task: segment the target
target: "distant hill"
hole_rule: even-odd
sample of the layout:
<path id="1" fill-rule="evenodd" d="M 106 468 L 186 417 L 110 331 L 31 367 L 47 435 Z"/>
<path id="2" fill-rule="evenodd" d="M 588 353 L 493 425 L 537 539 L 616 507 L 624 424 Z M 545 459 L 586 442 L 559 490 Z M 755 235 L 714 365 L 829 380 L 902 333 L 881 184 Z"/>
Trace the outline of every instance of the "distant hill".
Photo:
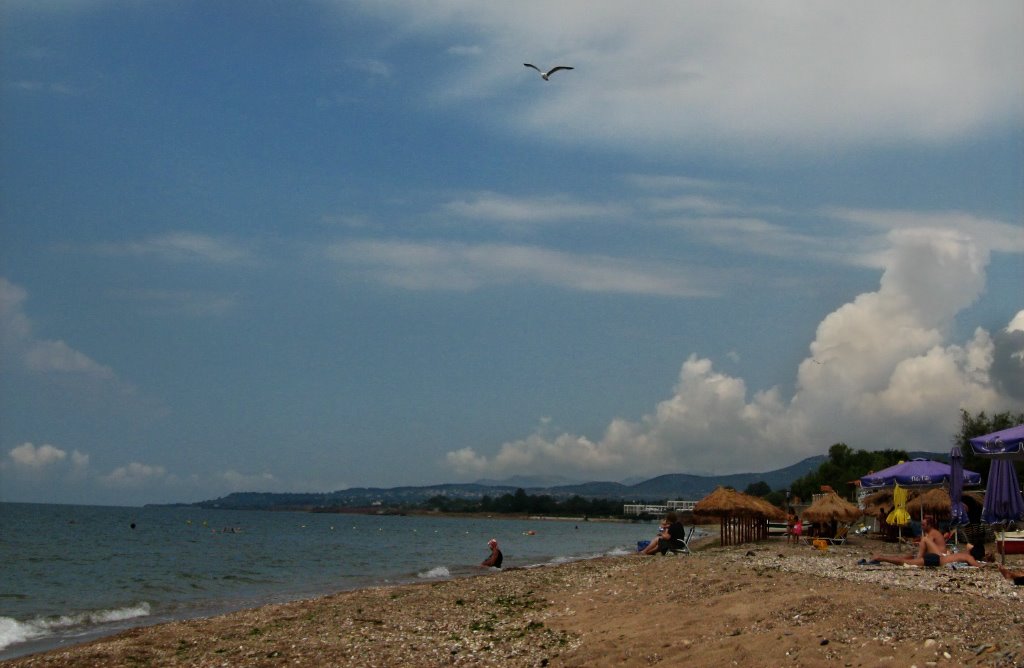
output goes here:
<path id="1" fill-rule="evenodd" d="M 704 476 L 688 474 L 667 474 L 632 484 L 599 481 L 574 484 L 549 484 L 565 479 L 556 477 L 519 477 L 501 481 L 483 481 L 467 484 L 447 484 L 385 488 L 354 488 L 324 493 L 280 493 L 238 492 L 216 499 L 198 502 L 190 505 L 203 508 L 280 510 L 289 509 L 303 510 L 348 507 L 415 505 L 439 495 L 452 499 L 476 500 L 488 494 L 491 498 L 514 493 L 520 488 L 532 495 L 547 494 L 561 500 L 577 495 L 589 499 L 616 499 L 625 501 L 656 502 L 672 499 L 699 500 L 720 485 L 730 486 L 741 491 L 751 484 L 763 481 L 773 489 L 785 489 L 795 480 L 818 468 L 827 458 L 826 454 L 805 459 L 788 467 L 761 473 L 745 473 L 715 476 Z M 913 456 L 941 458 L 933 453 L 913 453 Z"/>
<path id="2" fill-rule="evenodd" d="M 551 475 L 519 475 L 500 480 L 485 479 L 477 480 L 474 484 L 485 486 L 494 487 L 533 488 L 548 488 L 567 485 L 579 484 L 583 481 L 570 479 L 563 476 Z"/>

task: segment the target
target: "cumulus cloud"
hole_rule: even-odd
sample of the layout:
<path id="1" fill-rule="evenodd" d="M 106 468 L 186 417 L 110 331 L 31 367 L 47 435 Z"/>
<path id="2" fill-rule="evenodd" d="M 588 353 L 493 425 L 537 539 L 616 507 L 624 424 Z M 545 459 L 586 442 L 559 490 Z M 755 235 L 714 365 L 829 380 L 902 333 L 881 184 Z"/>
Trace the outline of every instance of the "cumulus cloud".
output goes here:
<path id="1" fill-rule="evenodd" d="M 518 107 L 501 96 L 509 124 L 553 140 L 603 141 L 627 147 L 724 145 L 778 147 L 781 143 L 816 151 L 823 147 L 898 142 L 934 143 L 1017 122 L 1024 110 L 1018 88 L 1005 84 L 1017 80 L 1021 61 L 1019 37 L 1024 30 L 1024 15 L 1013 0 L 980 4 L 919 2 L 815 5 L 791 2 L 680 3 L 670 0 L 645 3 L 643 12 L 623 3 L 561 2 L 481 3 L 452 0 L 441 4 L 364 3 L 365 10 L 383 15 L 402 35 L 449 36 L 481 45 L 483 53 L 453 72 L 439 72 L 433 86 L 437 98 L 450 100 L 485 99 L 509 87 L 510 54 L 529 54 L 533 62 L 573 64 L 577 70 L 541 95 L 524 96 Z M 536 85 L 534 79 L 523 76 L 524 85 Z"/>
<path id="2" fill-rule="evenodd" d="M 970 235 L 942 228 L 914 228 L 892 225 L 878 290 L 860 295 L 828 315 L 818 326 L 808 357 L 799 365 L 794 395 L 785 398 L 777 387 L 750 395 L 744 380 L 716 370 L 711 360 L 693 354 L 683 363 L 673 395 L 639 420 L 613 419 L 599 440 L 567 433 L 551 436 L 540 431 L 521 440 L 505 443 L 490 457 L 470 447 L 448 453 L 447 464 L 460 474 L 496 476 L 557 470 L 606 476 L 653 475 L 665 470 L 729 472 L 765 470 L 816 453 L 856 432 L 864 442 L 849 445 L 867 448 L 946 449 L 962 409 L 995 411 L 1012 410 L 1024 375 L 1024 311 L 1014 315 L 1010 327 L 994 336 L 980 328 L 962 345 L 947 341 L 955 315 L 975 301 L 984 288 L 987 248 Z"/>
<path id="3" fill-rule="evenodd" d="M 66 475 L 74 479 L 80 479 L 88 474 L 90 456 L 73 449 L 70 454 L 65 450 L 49 444 L 37 446 L 30 442 L 26 442 L 9 450 L 6 460 L 0 460 L 0 470 L 12 471 L 16 479 L 19 474 L 26 474 L 28 480 L 38 480 L 40 476 L 59 478 Z"/>
<path id="4" fill-rule="evenodd" d="M 10 450 L 9 455 L 16 465 L 33 469 L 40 469 L 64 461 L 68 455 L 65 451 L 48 444 L 37 446 L 29 442 L 27 442 Z"/>
<path id="5" fill-rule="evenodd" d="M 163 466 L 155 465 L 149 465 L 137 462 L 132 462 L 126 465 L 118 467 L 106 475 L 99 478 L 100 483 L 110 487 L 125 488 L 139 488 L 162 481 L 166 478 L 167 472 Z"/>
<path id="6" fill-rule="evenodd" d="M 992 364 L 990 373 L 997 388 L 1002 392 L 1019 401 L 1024 401 L 1024 311 L 1020 311 L 1007 327 L 994 335 L 992 339 Z"/>

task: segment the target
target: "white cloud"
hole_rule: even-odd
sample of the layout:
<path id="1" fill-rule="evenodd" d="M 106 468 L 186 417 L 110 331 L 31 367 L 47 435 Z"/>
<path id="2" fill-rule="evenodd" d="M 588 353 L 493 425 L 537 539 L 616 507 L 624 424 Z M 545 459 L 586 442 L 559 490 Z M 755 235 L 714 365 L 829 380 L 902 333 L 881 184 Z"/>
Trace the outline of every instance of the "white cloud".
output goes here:
<path id="1" fill-rule="evenodd" d="M 118 467 L 106 475 L 99 478 L 99 482 L 109 487 L 126 488 L 140 488 L 144 486 L 154 484 L 165 480 L 167 473 L 163 466 L 132 462 L 127 465 Z"/>
<path id="2" fill-rule="evenodd" d="M 42 469 L 61 462 L 67 458 L 67 452 L 48 444 L 37 446 L 27 442 L 9 451 L 10 459 L 18 466 L 34 469 Z"/>
<path id="3" fill-rule="evenodd" d="M 97 362 L 83 353 L 74 349 L 62 340 L 44 340 L 35 338 L 31 321 L 25 313 L 23 306 L 27 298 L 25 290 L 0 277 L 0 341 L 4 350 L 4 358 L 14 360 L 23 369 L 35 374 L 52 377 L 59 376 L 91 379 L 113 384 L 123 391 L 132 392 L 131 388 L 117 380 L 116 375 L 110 368 Z"/>
<path id="4" fill-rule="evenodd" d="M 73 475 L 80 477 L 85 475 L 89 471 L 90 456 L 77 450 L 73 450 L 71 456 L 71 461 L 73 469 Z"/>
<path id="5" fill-rule="evenodd" d="M 634 148 L 716 146 L 777 148 L 787 144 L 812 151 L 871 143 L 948 141 L 998 126 L 1016 125 L 1024 113 L 1019 76 L 1024 60 L 1019 38 L 1024 31 L 1024 14 L 1015 0 L 980 3 L 932 2 L 807 4 L 802 2 L 687 3 L 670 0 L 645 3 L 642 12 L 629 4 L 581 0 L 556 3 L 530 1 L 511 4 L 450 0 L 441 4 L 363 3 L 367 11 L 384 15 L 400 35 L 449 36 L 463 29 L 458 39 L 481 45 L 483 55 L 463 61 L 462 71 L 440 72 L 434 89 L 439 98 L 464 103 L 466 99 L 499 98 L 509 124 L 553 140 L 601 141 Z M 573 74 L 549 85 L 514 69 L 522 61 L 576 66 Z M 538 90 L 510 106 L 506 91 L 516 87 L 516 77 Z"/>
<path id="6" fill-rule="evenodd" d="M 327 256 L 345 267 L 354 269 L 392 286 L 416 290 L 471 290 L 489 286 L 517 284 L 544 285 L 585 292 L 658 295 L 680 297 L 707 296 L 711 291 L 702 282 L 676 267 L 633 261 L 598 255 L 579 255 L 530 246 L 495 244 L 426 243 L 385 241 L 353 241 L 333 245 L 327 249 Z"/>
<path id="7" fill-rule="evenodd" d="M 143 257 L 153 257 L 170 262 L 193 262 L 217 264 L 251 264 L 255 259 L 255 255 L 248 246 L 226 239 L 220 239 L 202 234 L 183 232 L 171 232 L 139 241 L 120 243 L 99 244 L 92 249 L 99 253 L 118 256 Z"/>
<path id="8" fill-rule="evenodd" d="M 1024 235 L 1019 224 L 1009 224 L 1001 221 L 983 218 L 968 213 L 956 211 L 934 211 L 930 212 L 885 210 L 871 210 L 840 208 L 833 208 L 823 211 L 824 215 L 870 227 L 885 232 L 903 230 L 923 230 L 937 229 L 946 232 L 954 232 L 968 236 L 982 253 L 997 251 L 1011 253 L 1024 253 Z"/>
<path id="9" fill-rule="evenodd" d="M 265 472 L 261 474 L 253 474 L 251 475 L 243 474 L 233 470 L 227 470 L 221 476 L 222 481 L 227 484 L 229 491 L 269 491 L 279 487 L 279 482 L 273 474 Z"/>
<path id="10" fill-rule="evenodd" d="M 618 204 L 599 204 L 576 201 L 564 196 L 534 197 L 515 197 L 492 192 L 480 192 L 464 199 L 459 199 L 448 202 L 443 206 L 446 212 L 460 217 L 486 221 L 492 221 L 516 223 L 532 223 L 576 219 L 602 218 L 626 214 L 626 209 Z"/>
<path id="11" fill-rule="evenodd" d="M 41 373 L 60 373 L 81 374 L 100 379 L 112 379 L 116 376 L 111 369 L 96 362 L 82 353 L 71 348 L 64 341 L 34 341 L 26 349 L 24 359 L 26 365 L 30 370 Z"/>
<path id="12" fill-rule="evenodd" d="M 991 375 L 998 388 L 1003 392 L 1019 401 L 1024 401 L 1024 310 L 1021 310 L 1014 318 L 1006 329 L 994 334 L 992 345 L 992 362 Z"/>
<path id="13" fill-rule="evenodd" d="M 959 421 L 959 409 L 995 411 L 1019 409 L 1016 389 L 1024 385 L 1020 354 L 1024 349 L 1024 332 L 1005 330 L 1006 351 L 999 353 L 993 337 L 981 328 L 962 346 L 947 341 L 955 315 L 975 301 L 983 289 L 988 253 L 970 235 L 943 229 L 915 229 L 893 225 L 878 291 L 862 294 L 827 316 L 819 325 L 807 358 L 799 365 L 795 394 L 787 400 L 777 388 L 749 396 L 744 380 L 715 370 L 712 361 L 692 354 L 682 366 L 674 394 L 637 422 L 615 418 L 598 440 L 567 433 L 551 437 L 539 432 L 521 440 L 504 443 L 492 457 L 467 448 L 447 454 L 447 465 L 461 474 L 500 476 L 556 470 L 605 476 L 654 475 L 665 470 L 730 472 L 766 470 L 816 453 L 856 433 L 861 441 L 849 445 L 862 448 L 946 449 Z M 1024 321 L 1023 312 L 1012 315 L 1016 328 Z"/>

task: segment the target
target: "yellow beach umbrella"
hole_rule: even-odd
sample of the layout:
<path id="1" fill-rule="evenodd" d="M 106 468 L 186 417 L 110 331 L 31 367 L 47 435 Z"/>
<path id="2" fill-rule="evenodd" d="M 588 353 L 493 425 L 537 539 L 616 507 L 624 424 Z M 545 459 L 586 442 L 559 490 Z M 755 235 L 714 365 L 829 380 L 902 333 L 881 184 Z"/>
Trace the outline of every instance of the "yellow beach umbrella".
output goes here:
<path id="1" fill-rule="evenodd" d="M 904 527 L 910 520 L 910 513 L 906 511 L 906 502 L 907 492 L 905 487 L 900 487 L 898 484 L 893 491 L 893 510 L 886 519 L 890 525 L 895 525 L 898 527 Z"/>
<path id="2" fill-rule="evenodd" d="M 894 508 L 888 515 L 886 520 L 888 524 L 892 525 L 903 526 L 909 523 L 911 517 L 906 509 L 908 494 L 908 490 L 896 484 L 893 493 L 893 498 Z"/>
<path id="3" fill-rule="evenodd" d="M 908 490 L 896 484 L 893 491 L 894 510 L 888 514 L 887 521 L 890 525 L 897 525 L 898 529 L 899 539 L 902 540 L 902 527 L 910 522 L 911 517 L 906 508 L 908 494 Z"/>

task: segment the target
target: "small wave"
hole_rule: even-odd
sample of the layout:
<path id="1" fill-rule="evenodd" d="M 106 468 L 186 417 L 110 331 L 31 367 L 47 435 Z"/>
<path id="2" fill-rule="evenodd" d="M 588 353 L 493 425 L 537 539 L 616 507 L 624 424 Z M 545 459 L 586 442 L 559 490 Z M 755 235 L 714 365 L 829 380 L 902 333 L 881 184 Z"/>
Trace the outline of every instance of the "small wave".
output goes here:
<path id="1" fill-rule="evenodd" d="M 446 578 L 451 576 L 449 569 L 443 566 L 439 566 L 417 574 L 417 577 L 425 579 L 433 579 Z"/>
<path id="2" fill-rule="evenodd" d="M 151 607 L 146 601 L 135 605 L 117 609 L 90 611 L 76 614 L 43 618 L 39 617 L 23 621 L 7 617 L 0 617 L 0 651 L 12 645 L 48 636 L 70 628 L 89 625 L 97 625 L 128 620 L 138 617 L 149 616 Z"/>
<path id="3" fill-rule="evenodd" d="M 605 554 L 608 556 L 626 556 L 634 553 L 635 550 L 629 550 L 625 548 L 618 547 L 610 550 Z"/>

